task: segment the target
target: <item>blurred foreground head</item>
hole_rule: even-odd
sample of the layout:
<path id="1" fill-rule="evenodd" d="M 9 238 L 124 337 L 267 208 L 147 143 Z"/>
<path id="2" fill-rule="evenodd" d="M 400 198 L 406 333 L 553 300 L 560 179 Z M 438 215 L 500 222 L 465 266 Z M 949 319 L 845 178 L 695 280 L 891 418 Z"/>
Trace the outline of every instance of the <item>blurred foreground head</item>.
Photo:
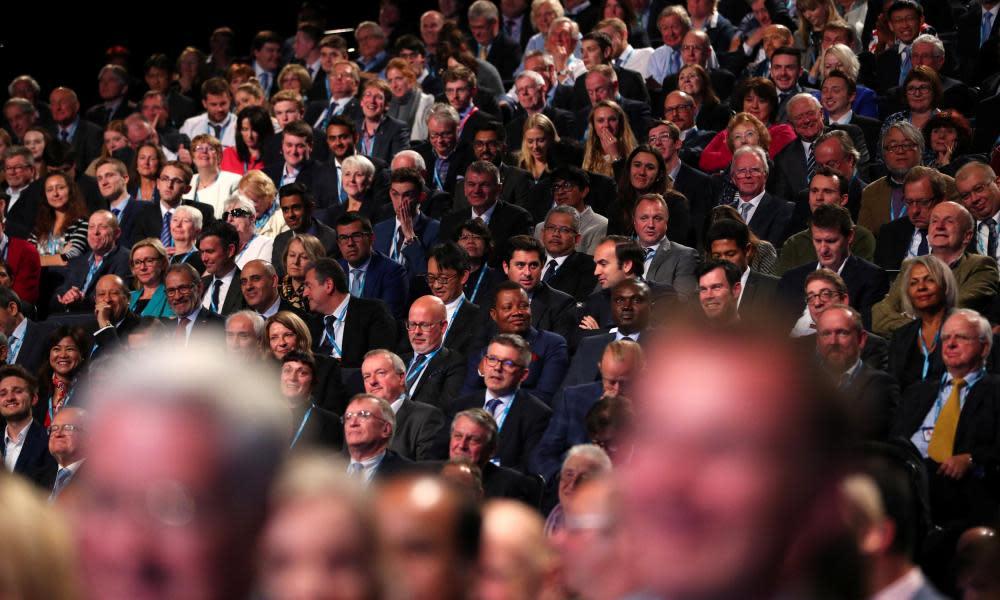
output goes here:
<path id="1" fill-rule="evenodd" d="M 213 344 L 193 339 L 185 349 L 166 343 L 118 357 L 98 379 L 102 383 L 86 391 L 84 401 L 92 410 L 92 450 L 81 475 L 74 506 L 85 590 L 90 597 L 106 599 L 226 599 L 246 597 L 252 581 L 256 540 L 264 521 L 267 494 L 288 445 L 288 412 L 277 403 L 276 376 L 260 366 L 249 368 Z"/>
<path id="2" fill-rule="evenodd" d="M 723 328 L 695 329 L 686 324 L 667 328 L 647 347 L 648 367 L 635 388 L 634 455 L 621 475 L 625 526 L 633 539 L 642 540 L 643 550 L 636 558 L 636 588 L 674 599 L 739 597 L 744 598 L 771 597 L 790 582 L 783 580 L 783 568 L 793 572 L 821 537 L 822 521 L 830 521 L 849 428 L 847 414 L 810 363 L 810 356 L 797 352 L 756 318 Z"/>

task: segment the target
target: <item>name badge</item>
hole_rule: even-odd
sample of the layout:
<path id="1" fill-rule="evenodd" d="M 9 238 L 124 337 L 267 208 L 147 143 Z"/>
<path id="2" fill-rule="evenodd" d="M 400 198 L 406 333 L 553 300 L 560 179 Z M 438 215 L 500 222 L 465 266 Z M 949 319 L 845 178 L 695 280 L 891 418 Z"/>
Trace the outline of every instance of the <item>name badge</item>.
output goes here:
<path id="1" fill-rule="evenodd" d="M 924 441 L 929 443 L 932 437 L 934 428 L 932 427 L 924 427 L 920 429 L 923 436 Z"/>

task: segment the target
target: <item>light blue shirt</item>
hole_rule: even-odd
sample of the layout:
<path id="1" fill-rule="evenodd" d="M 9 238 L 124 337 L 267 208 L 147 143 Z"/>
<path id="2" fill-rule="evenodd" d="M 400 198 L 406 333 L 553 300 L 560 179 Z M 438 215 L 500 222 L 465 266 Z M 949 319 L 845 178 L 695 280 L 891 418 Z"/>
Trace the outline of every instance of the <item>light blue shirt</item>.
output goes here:
<path id="1" fill-rule="evenodd" d="M 667 45 L 663 45 L 656 49 L 650 57 L 648 65 L 649 75 L 655 80 L 660 83 L 667 77 L 676 73 L 676 70 L 671 69 L 671 63 L 675 54 L 678 54 L 677 64 L 678 68 L 683 65 L 683 60 L 679 57 L 680 51 Z"/>
<path id="2" fill-rule="evenodd" d="M 928 449 L 933 429 L 942 409 L 952 393 L 952 376 L 946 372 L 942 377 L 937 398 L 925 417 L 920 427 L 911 437 L 911 441 L 918 449 L 922 457 L 928 457 Z M 981 368 L 964 378 L 966 384 L 960 392 L 960 409 L 964 407 L 965 402 L 969 393 L 974 386 L 985 374 L 985 369 Z"/>

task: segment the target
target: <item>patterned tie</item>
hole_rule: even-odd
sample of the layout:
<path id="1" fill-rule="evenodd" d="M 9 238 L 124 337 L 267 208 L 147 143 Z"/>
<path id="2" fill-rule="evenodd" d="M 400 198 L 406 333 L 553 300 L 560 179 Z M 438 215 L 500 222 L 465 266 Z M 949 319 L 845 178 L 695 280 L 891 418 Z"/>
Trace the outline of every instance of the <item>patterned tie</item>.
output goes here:
<path id="1" fill-rule="evenodd" d="M 52 491 L 49 497 L 50 502 L 55 500 L 63 489 L 69 482 L 73 476 L 73 472 L 67 468 L 59 468 Z"/>
<path id="2" fill-rule="evenodd" d="M 322 341 L 321 346 L 330 350 L 334 350 L 334 344 L 336 339 L 335 326 L 338 319 L 335 315 L 326 315 L 324 318 L 324 329 L 326 333 Z"/>
<path id="3" fill-rule="evenodd" d="M 997 248 L 997 224 L 995 219 L 991 218 L 985 222 L 988 228 L 988 238 L 986 255 L 992 258 L 996 258 Z"/>
<path id="4" fill-rule="evenodd" d="M 160 239 L 161 243 L 166 247 L 172 247 L 173 245 L 172 235 L 170 229 L 172 215 L 172 211 L 168 211 L 164 214 L 161 226 Z"/>
<path id="5" fill-rule="evenodd" d="M 69 133 L 68 129 L 61 129 L 60 132 L 60 136 L 62 141 L 67 142 L 69 141 Z"/>
<path id="6" fill-rule="evenodd" d="M 364 285 L 364 281 L 365 271 L 360 269 L 350 269 L 351 279 L 351 295 L 357 297 L 361 297 Z"/>
<path id="7" fill-rule="evenodd" d="M 6 360 L 6 364 L 14 364 L 17 355 L 21 344 L 21 339 L 17 336 L 11 335 L 8 340 L 8 345 L 9 349 Z"/>
<path id="8" fill-rule="evenodd" d="M 671 54 L 670 62 L 669 64 L 668 75 L 673 75 L 678 73 L 680 66 L 680 53 L 679 49 L 673 49 L 672 47 L 673 52 Z"/>
<path id="9" fill-rule="evenodd" d="M 656 247 L 649 247 L 644 249 L 644 261 L 650 260 L 656 252 Z"/>
<path id="10" fill-rule="evenodd" d="M 260 75 L 260 83 L 263 90 L 266 95 L 269 91 L 270 77 L 270 73 L 266 72 L 262 72 Z"/>
<path id="11" fill-rule="evenodd" d="M 404 236 L 401 226 L 396 228 L 395 243 L 392 255 L 392 259 L 396 262 L 402 265 L 405 265 L 405 261 L 402 254 Z"/>
<path id="12" fill-rule="evenodd" d="M 911 69 L 912 64 L 911 61 L 911 48 L 908 47 L 903 50 L 901 60 L 900 74 L 898 82 L 900 86 L 904 85 L 906 77 Z"/>
<path id="13" fill-rule="evenodd" d="M 814 151 L 815 147 L 815 143 L 811 143 L 807 157 L 806 168 L 807 175 L 806 184 L 809 185 L 815 173 L 816 167 L 816 163 Z"/>
<path id="14" fill-rule="evenodd" d="M 750 202 L 741 202 L 739 209 L 742 219 L 743 217 L 744 222 L 748 222 L 748 217 L 754 205 Z"/>
<path id="15" fill-rule="evenodd" d="M 928 456 L 937 462 L 942 463 L 952 456 L 956 432 L 961 410 L 960 402 L 961 392 L 967 382 L 961 378 L 956 378 L 951 382 L 952 390 L 945 404 L 942 408 L 935 423 L 928 449 Z"/>
<path id="16" fill-rule="evenodd" d="M 427 355 L 423 354 L 417 354 L 407 373 L 405 381 L 407 386 L 411 386 L 421 373 L 423 364 L 427 359 Z"/>
<path id="17" fill-rule="evenodd" d="M 213 284 L 213 288 L 211 298 L 210 310 L 216 313 L 220 313 L 220 294 L 223 283 L 221 279 L 216 278 Z"/>
<path id="18" fill-rule="evenodd" d="M 983 13 L 979 46 L 984 45 L 989 38 L 991 34 L 993 15 L 992 13 L 987 11 Z"/>
<path id="19" fill-rule="evenodd" d="M 482 61 L 486 61 L 488 53 L 486 46 L 480 44 L 478 51 L 478 59 Z"/>
<path id="20" fill-rule="evenodd" d="M 558 268 L 558 262 L 554 259 L 552 259 L 548 262 L 546 271 L 541 280 L 546 283 L 549 283 L 554 277 Z"/>
<path id="21" fill-rule="evenodd" d="M 496 398 L 492 398 L 486 402 L 485 409 L 488 412 L 493 416 L 496 421 L 498 417 L 497 411 L 503 404 L 502 400 Z"/>

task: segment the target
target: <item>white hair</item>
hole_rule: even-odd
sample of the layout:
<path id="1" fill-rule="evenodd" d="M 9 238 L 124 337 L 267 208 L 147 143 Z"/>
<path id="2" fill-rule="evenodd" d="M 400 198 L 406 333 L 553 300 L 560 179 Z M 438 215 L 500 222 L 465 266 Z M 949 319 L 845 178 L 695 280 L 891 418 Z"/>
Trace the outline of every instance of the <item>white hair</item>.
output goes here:
<path id="1" fill-rule="evenodd" d="M 573 457 L 579 456 L 592 462 L 597 466 L 597 473 L 603 473 L 611 471 L 612 467 L 612 462 L 605 450 L 594 444 L 579 444 L 570 448 L 563 462 L 563 466 Z"/>

